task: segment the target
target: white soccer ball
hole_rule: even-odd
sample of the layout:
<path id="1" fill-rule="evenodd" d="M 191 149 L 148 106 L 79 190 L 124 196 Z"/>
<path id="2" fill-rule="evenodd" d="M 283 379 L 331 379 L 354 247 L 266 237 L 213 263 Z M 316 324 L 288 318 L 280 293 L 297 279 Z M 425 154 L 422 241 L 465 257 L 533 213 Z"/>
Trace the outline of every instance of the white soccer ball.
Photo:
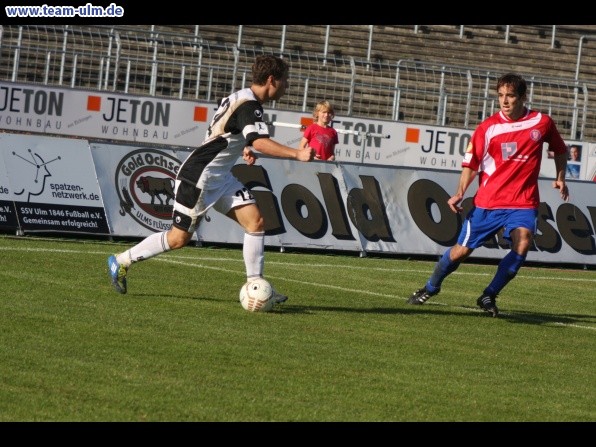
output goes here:
<path id="1" fill-rule="evenodd" d="M 275 303 L 273 291 L 273 288 L 267 280 L 263 278 L 254 278 L 245 283 L 240 290 L 239 298 L 242 306 L 245 310 L 252 312 L 267 312 L 271 310 Z"/>

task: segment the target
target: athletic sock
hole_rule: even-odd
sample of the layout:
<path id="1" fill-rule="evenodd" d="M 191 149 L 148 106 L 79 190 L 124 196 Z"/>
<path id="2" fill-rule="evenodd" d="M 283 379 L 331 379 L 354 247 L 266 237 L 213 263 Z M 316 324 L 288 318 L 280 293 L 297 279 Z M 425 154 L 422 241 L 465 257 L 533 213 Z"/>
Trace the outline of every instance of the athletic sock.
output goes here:
<path id="1" fill-rule="evenodd" d="M 167 241 L 167 231 L 151 234 L 136 245 L 125 251 L 117 255 L 116 256 L 116 260 L 128 268 L 133 263 L 145 260 L 170 250 L 170 247 Z"/>
<path id="2" fill-rule="evenodd" d="M 263 275 L 264 265 L 264 232 L 258 232 L 250 233 L 246 232 L 244 235 L 243 250 L 243 256 L 245 264 L 247 278 L 260 277 Z"/>
<path id="3" fill-rule="evenodd" d="M 451 248 L 449 248 L 443 255 L 437 263 L 431 276 L 425 285 L 427 292 L 434 293 L 438 292 L 444 279 L 451 273 L 455 271 L 459 267 L 460 263 L 459 262 L 455 263 L 450 260 L 450 256 Z"/>
<path id="4" fill-rule="evenodd" d="M 503 288 L 514 278 L 524 262 L 526 257 L 520 255 L 512 250 L 499 262 L 497 271 L 493 279 L 489 285 L 483 292 L 492 296 L 498 295 Z"/>

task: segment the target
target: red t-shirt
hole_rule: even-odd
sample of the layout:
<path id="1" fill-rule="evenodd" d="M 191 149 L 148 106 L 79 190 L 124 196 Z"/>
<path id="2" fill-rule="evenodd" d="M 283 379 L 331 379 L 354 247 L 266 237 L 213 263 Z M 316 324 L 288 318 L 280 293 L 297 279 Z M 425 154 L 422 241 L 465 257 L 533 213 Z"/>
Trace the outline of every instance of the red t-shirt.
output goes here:
<path id="1" fill-rule="evenodd" d="M 499 111 L 481 122 L 473 134 L 462 163 L 462 167 L 468 167 L 478 172 L 479 187 L 474 199 L 474 204 L 478 207 L 486 209 L 529 209 L 538 208 L 540 202 L 538 180 L 543 152 L 543 143 L 547 141 L 550 150 L 557 154 L 565 153 L 567 148 L 551 117 L 536 111 L 526 109 L 524 115 L 516 121 L 512 121 Z"/>
<path id="2" fill-rule="evenodd" d="M 306 128 L 303 135 L 307 140 L 310 147 L 314 149 L 321 160 L 328 160 L 334 153 L 335 145 L 339 143 L 337 131 L 331 127 L 323 127 L 314 122 Z"/>

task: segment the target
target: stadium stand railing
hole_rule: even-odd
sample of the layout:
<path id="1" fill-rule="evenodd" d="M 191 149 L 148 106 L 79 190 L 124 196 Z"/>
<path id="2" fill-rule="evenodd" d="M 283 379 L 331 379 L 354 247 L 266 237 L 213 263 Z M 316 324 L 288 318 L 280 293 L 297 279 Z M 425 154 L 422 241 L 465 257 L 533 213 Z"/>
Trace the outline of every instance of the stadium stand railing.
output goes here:
<path id="1" fill-rule="evenodd" d="M 309 112 L 318 100 L 327 99 L 334 103 L 338 115 L 472 129 L 480 121 L 498 108 L 494 91 L 495 80 L 505 71 L 518 71 L 530 82 L 529 105 L 552 115 L 565 139 L 596 141 L 596 106 L 593 100 L 596 89 L 596 56 L 590 41 L 596 38 L 595 26 L 515 25 L 511 26 L 447 25 L 174 25 L 97 26 L 58 25 L 0 25 L 0 80 L 192 100 L 216 101 L 250 82 L 250 67 L 257 54 L 277 54 L 285 58 L 291 66 L 290 89 L 282 99 L 266 107 L 273 109 Z"/>

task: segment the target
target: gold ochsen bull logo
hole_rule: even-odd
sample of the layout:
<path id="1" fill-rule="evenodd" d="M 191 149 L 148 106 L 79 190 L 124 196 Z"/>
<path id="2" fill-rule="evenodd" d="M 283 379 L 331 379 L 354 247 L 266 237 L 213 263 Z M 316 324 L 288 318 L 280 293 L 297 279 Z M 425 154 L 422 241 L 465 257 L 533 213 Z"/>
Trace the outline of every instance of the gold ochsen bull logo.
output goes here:
<path id="1" fill-rule="evenodd" d="M 146 176 L 141 176 L 136 182 L 136 186 L 144 193 L 151 195 L 151 203 L 153 206 L 156 196 L 162 206 L 164 203 L 160 195 L 165 195 L 166 200 L 165 204 L 168 205 L 170 200 L 174 198 L 174 180 L 170 178 L 165 178 Z"/>

